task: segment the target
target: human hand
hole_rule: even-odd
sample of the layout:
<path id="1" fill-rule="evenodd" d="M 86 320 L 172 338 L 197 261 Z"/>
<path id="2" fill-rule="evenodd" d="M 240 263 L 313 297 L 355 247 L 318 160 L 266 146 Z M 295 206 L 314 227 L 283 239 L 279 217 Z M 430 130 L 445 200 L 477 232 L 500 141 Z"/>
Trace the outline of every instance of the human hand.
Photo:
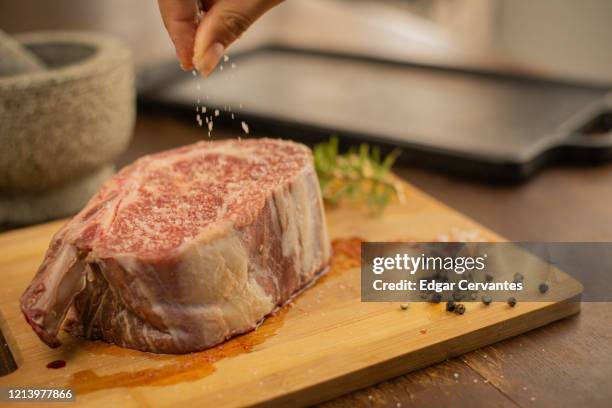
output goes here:
<path id="1" fill-rule="evenodd" d="M 207 76 L 212 72 L 222 57 L 227 47 L 240 37 L 255 21 L 271 8 L 282 2 L 282 0 L 158 0 L 160 10 L 164 24 L 175 46 L 178 58 L 183 69 L 197 69 L 202 75 Z M 198 18 L 198 1 L 203 12 L 202 18 Z"/>

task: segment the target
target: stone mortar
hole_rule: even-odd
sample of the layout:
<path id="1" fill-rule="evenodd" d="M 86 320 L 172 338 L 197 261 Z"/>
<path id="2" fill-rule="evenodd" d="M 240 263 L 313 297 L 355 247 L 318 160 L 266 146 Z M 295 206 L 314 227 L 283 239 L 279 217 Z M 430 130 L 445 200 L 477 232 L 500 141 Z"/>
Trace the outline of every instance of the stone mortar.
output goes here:
<path id="1" fill-rule="evenodd" d="M 91 174 L 114 159 L 125 150 L 131 138 L 135 116 L 135 95 L 133 65 L 129 50 L 118 41 L 104 35 L 84 32 L 36 32 L 17 36 L 18 40 L 47 66 L 47 70 L 0 77 L 0 195 L 5 194 L 45 192 Z"/>
<path id="2" fill-rule="evenodd" d="M 61 217 L 72 215 L 82 209 L 88 201 L 99 189 L 103 182 L 114 174 L 116 168 L 112 165 L 108 165 L 88 174 L 82 178 L 52 189 L 32 194 L 26 194 L 0 195 L 0 227 L 12 227 L 38 223 Z"/>

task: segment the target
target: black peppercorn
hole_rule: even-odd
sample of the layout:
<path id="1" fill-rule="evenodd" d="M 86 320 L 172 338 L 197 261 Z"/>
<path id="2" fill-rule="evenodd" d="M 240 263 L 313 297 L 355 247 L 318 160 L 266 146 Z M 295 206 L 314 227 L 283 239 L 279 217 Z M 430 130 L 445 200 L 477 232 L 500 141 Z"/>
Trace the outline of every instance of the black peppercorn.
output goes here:
<path id="1" fill-rule="evenodd" d="M 462 304 L 456 304 L 454 312 L 460 315 L 464 314 L 466 309 L 465 310 L 465 306 Z"/>
<path id="2" fill-rule="evenodd" d="M 492 298 L 490 296 L 486 295 L 483 295 L 481 299 L 483 304 L 487 305 L 488 306 L 492 302 Z"/>
<path id="3" fill-rule="evenodd" d="M 452 312 L 454 311 L 456 306 L 454 301 L 451 300 L 446 303 L 446 311 Z"/>
<path id="4" fill-rule="evenodd" d="M 517 303 L 517 302 L 516 298 L 512 297 L 511 297 L 509 298 L 508 298 L 507 302 L 510 307 L 514 307 Z"/>
<path id="5" fill-rule="evenodd" d="M 442 295 L 441 294 L 436 292 L 436 293 L 433 294 L 431 298 L 431 302 L 436 303 L 440 303 L 442 299 Z"/>
<path id="6" fill-rule="evenodd" d="M 520 272 L 519 274 L 518 272 L 514 274 L 514 283 L 519 283 L 524 281 L 524 277 Z"/>
<path id="7" fill-rule="evenodd" d="M 492 282 L 494 277 L 490 274 L 486 273 L 488 274 L 485 274 L 485 278 L 486 282 Z"/>
<path id="8" fill-rule="evenodd" d="M 546 293 L 549 289 L 549 285 L 545 282 L 544 282 L 540 284 L 538 288 L 541 294 Z"/>

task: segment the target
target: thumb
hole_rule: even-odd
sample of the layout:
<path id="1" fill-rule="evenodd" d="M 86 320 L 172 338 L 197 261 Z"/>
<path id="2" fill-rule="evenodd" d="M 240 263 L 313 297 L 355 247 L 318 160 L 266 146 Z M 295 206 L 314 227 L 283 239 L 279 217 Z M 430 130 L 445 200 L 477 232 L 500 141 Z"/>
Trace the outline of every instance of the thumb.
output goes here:
<path id="1" fill-rule="evenodd" d="M 235 41 L 260 17 L 268 10 L 283 1 L 281 0 L 220 0 L 216 1 L 204 0 L 205 14 L 201 20 L 196 32 L 193 57 L 193 64 L 202 75 L 207 76 L 212 72 L 219 62 L 227 48 Z"/>

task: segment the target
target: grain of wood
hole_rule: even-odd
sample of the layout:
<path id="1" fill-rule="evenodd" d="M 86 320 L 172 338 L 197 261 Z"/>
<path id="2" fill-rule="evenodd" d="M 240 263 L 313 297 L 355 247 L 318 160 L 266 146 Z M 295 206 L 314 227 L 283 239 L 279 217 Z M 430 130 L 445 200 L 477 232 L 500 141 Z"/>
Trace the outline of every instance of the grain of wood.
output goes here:
<path id="1" fill-rule="evenodd" d="M 510 398 L 523 406 L 538 401 L 538 406 L 563 407 L 604 407 L 610 404 L 610 378 L 612 378 L 612 366 L 609 358 L 612 354 L 612 305 L 608 303 L 583 303 L 581 316 L 535 330 L 523 336 L 508 340 L 498 345 L 491 345 L 461 358 L 466 364 L 489 379 L 493 385 Z M 559 335 L 569 328 L 589 334 L 577 341 L 575 337 Z M 556 375 L 542 375 L 555 372 Z M 600 355 L 604 358 L 593 358 Z"/>
<path id="2" fill-rule="evenodd" d="M 451 395 L 453 400 L 458 402 L 457 406 L 467 406 L 477 408 L 501 407 L 505 408 L 517 407 L 518 405 L 500 391 L 489 385 L 487 380 L 478 373 L 457 359 L 438 364 L 436 369 L 423 369 L 359 391 L 320 405 L 321 408 L 344 408 L 361 407 L 390 408 L 415 408 L 429 406 L 434 407 L 447 406 Z M 475 394 L 479 398 L 474 398 Z"/>

